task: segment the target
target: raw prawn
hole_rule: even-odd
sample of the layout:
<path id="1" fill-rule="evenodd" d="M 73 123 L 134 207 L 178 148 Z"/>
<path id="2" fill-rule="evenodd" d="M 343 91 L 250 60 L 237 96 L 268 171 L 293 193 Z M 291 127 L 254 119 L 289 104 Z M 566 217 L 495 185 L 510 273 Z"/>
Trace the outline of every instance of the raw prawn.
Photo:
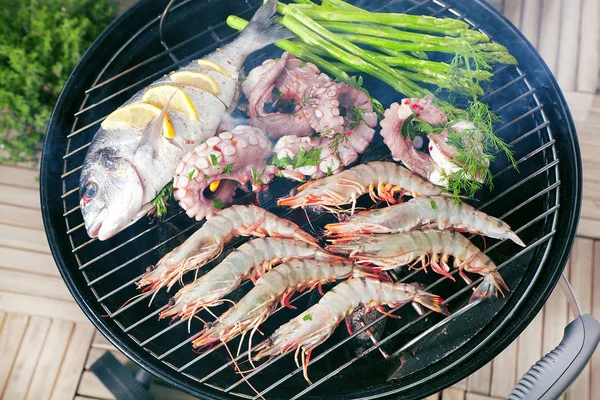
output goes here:
<path id="1" fill-rule="evenodd" d="M 351 203 L 353 212 L 357 199 L 367 192 L 374 201 L 383 200 L 393 205 L 397 202 L 395 195 L 409 194 L 414 197 L 438 195 L 442 194 L 442 190 L 399 165 L 391 162 L 375 161 L 366 164 L 362 164 L 334 175 L 318 180 L 310 181 L 298 188 L 297 194 L 277 200 L 279 206 L 289 206 L 293 208 L 311 206 L 320 206 L 334 211 L 338 206 Z"/>
<path id="2" fill-rule="evenodd" d="M 454 280 L 454 277 L 449 273 L 448 256 L 454 256 L 454 267 L 459 269 L 460 275 L 469 285 L 472 281 L 463 271 L 480 274 L 484 277 L 483 281 L 472 295 L 472 300 L 480 297 L 497 296 L 497 290 L 503 295 L 503 289 L 508 291 L 509 289 L 490 258 L 461 234 L 454 231 L 427 230 L 383 235 L 358 235 L 331 240 L 332 244 L 327 246 L 327 250 L 335 253 L 346 254 L 358 263 L 374 264 L 385 269 L 392 269 L 415 262 L 423 261 L 423 268 L 430 264 L 433 271 Z"/>
<path id="3" fill-rule="evenodd" d="M 201 267 L 215 258 L 222 252 L 224 245 L 236 236 L 247 236 L 293 238 L 317 246 L 315 239 L 292 222 L 279 217 L 259 207 L 251 205 L 234 205 L 213 216 L 181 245 L 177 247 L 162 258 L 155 267 L 149 267 L 146 273 L 136 285 L 148 292 L 155 292 L 166 285 L 168 290 L 188 271 Z"/>
<path id="4" fill-rule="evenodd" d="M 354 309 L 360 305 L 370 309 L 375 308 L 386 314 L 383 306 L 396 307 L 408 302 L 418 303 L 436 312 L 447 314 L 440 297 L 421 290 L 414 285 L 410 284 L 383 282 L 373 279 L 360 278 L 350 279 L 337 285 L 323 296 L 319 302 L 301 314 L 280 327 L 267 339 L 257 347 L 258 354 L 253 358 L 256 360 L 289 352 L 296 349 L 295 358 L 299 368 L 298 355 L 302 350 L 302 366 L 305 379 L 310 383 L 307 371 L 312 350 L 330 337 L 335 329 L 345 317 L 347 321 Z"/>
<path id="5" fill-rule="evenodd" d="M 293 239 L 267 237 L 255 239 L 243 244 L 225 258 L 222 262 L 200 278 L 180 289 L 174 297 L 169 301 L 170 307 L 160 314 L 160 319 L 172 315 L 186 319 L 192 317 L 198 309 L 205 307 L 221 304 L 223 297 L 235 290 L 244 280 L 249 279 L 254 282 L 272 268 L 276 264 L 293 259 L 310 259 L 325 261 L 343 260 L 342 257 L 330 254 L 312 244 Z"/>
<path id="6" fill-rule="evenodd" d="M 525 246 L 521 239 L 512 231 L 509 225 L 499 219 L 486 214 L 465 203 L 458 204 L 452 199 L 440 196 L 414 198 L 406 202 L 379 209 L 359 213 L 351 217 L 349 221 L 325 225 L 325 228 L 330 236 L 335 237 L 352 236 L 356 234 L 377 233 L 401 233 L 424 227 L 435 227 L 441 230 L 453 229 L 462 232 L 468 232 L 474 234 L 479 234 L 498 239 L 509 239 L 521 246 Z"/>
<path id="7" fill-rule="evenodd" d="M 193 341 L 193 346 L 197 349 L 212 345 L 217 342 L 225 343 L 232 339 L 239 334 L 256 331 L 260 325 L 273 313 L 280 302 L 282 306 L 287 306 L 290 298 L 294 292 L 307 289 L 311 290 L 322 284 L 345 278 L 363 273 L 351 262 L 343 261 L 291 260 L 276 267 L 267 273 L 257 281 L 255 287 L 234 306 L 218 318 L 213 324 L 209 324 L 199 337 Z M 250 343 L 252 338 L 253 332 L 250 337 Z"/>

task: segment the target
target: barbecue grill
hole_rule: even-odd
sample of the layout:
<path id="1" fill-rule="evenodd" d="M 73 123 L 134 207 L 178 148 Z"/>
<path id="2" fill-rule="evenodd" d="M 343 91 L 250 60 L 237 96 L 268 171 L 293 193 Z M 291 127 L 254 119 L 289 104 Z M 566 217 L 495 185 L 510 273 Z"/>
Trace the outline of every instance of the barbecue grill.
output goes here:
<path id="1" fill-rule="evenodd" d="M 447 318 L 404 305 L 393 311 L 402 318 L 396 320 L 382 316 L 349 335 L 342 327 L 314 352 L 308 371 L 314 384 L 308 386 L 290 354 L 273 358 L 242 377 L 235 372 L 231 358 L 224 348 L 194 353 L 189 340 L 204 327 L 200 321 L 172 322 L 157 319 L 170 297 L 162 290 L 149 306 L 150 295 L 139 295 L 135 283 L 148 267 L 190 235 L 201 224 L 189 219 L 178 206 L 172 206 L 162 220 L 145 218 L 105 242 L 87 237 L 79 207 L 78 181 L 85 154 L 100 121 L 135 92 L 180 65 L 208 53 L 237 36 L 223 21 L 232 13 L 248 19 L 262 2 L 258 0 L 181 0 L 165 10 L 168 1 L 141 0 L 119 17 L 91 46 L 69 78 L 55 108 L 44 146 L 41 175 L 41 200 L 46 231 L 53 255 L 64 279 L 77 302 L 97 328 L 123 353 L 153 374 L 172 385 L 201 398 L 361 398 L 393 396 L 409 399 L 427 396 L 471 374 L 508 346 L 537 314 L 559 279 L 571 248 L 580 211 L 581 185 L 581 160 L 573 122 L 560 88 L 539 55 L 515 27 L 483 0 L 397 0 L 365 3 L 367 8 L 462 19 L 504 45 L 519 60 L 519 66 L 498 66 L 483 98 L 502 119 L 495 132 L 511 145 L 518 165 L 518 172 L 500 152 L 491 167 L 494 178 L 494 189 L 480 191 L 475 207 L 506 221 L 528 246 L 522 249 L 511 242 L 488 241 L 485 252 L 496 262 L 511 291 L 497 300 L 466 305 L 478 278 L 470 285 L 421 271 L 399 271 L 395 277 L 399 281 L 423 283 L 428 291 L 444 296 L 453 315 Z M 260 205 L 309 229 L 305 213 L 276 207 L 275 199 L 288 193 L 295 184 L 279 179 L 257 197 Z M 385 106 L 403 97 L 381 83 L 365 78 L 365 85 Z M 299 312 L 285 308 L 278 311 L 260 327 L 266 336 Z M 378 136 L 359 160 L 365 162 L 388 157 L 389 152 Z M 281 52 L 272 46 L 248 58 L 246 71 L 268 57 L 278 57 Z M 366 346 L 356 337 L 386 320 L 382 335 Z M 319 300 L 317 293 L 302 293 L 292 300 L 300 311 Z M 318 227 L 332 217 L 313 213 L 312 224 Z M 244 352 L 234 359 L 245 370 L 251 369 Z M 239 299 L 252 285 L 246 283 L 232 295 Z M 242 194 L 235 201 L 248 204 L 254 195 Z M 228 247 L 234 248 L 246 239 L 238 239 Z M 228 346 L 237 350 L 239 338 Z M 483 248 L 481 238 L 471 239 Z M 202 313 L 202 319 L 211 320 L 210 314 Z M 225 309 L 214 309 L 217 315 Z"/>

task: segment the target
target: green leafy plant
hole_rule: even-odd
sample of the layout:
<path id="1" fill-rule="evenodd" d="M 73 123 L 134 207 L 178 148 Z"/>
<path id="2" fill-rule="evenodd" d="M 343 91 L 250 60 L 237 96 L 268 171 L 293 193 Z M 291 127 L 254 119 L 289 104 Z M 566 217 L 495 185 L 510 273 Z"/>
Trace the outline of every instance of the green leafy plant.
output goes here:
<path id="1" fill-rule="evenodd" d="M 0 0 L 0 162 L 35 162 L 38 154 L 48 121 L 57 98 L 69 74 L 90 44 L 116 15 L 114 5 L 112 0 Z"/>

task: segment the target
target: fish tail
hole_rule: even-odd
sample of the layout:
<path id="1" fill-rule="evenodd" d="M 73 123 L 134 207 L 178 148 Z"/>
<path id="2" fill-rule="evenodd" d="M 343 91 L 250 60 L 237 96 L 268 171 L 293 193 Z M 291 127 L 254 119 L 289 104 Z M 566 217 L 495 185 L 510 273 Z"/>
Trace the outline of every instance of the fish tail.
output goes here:
<path id="1" fill-rule="evenodd" d="M 293 37 L 293 34 L 283 26 L 274 24 L 274 19 L 278 0 L 269 0 L 258 9 L 248 24 L 241 33 L 239 39 L 244 40 L 249 47 L 244 47 L 248 54 L 275 42 Z"/>

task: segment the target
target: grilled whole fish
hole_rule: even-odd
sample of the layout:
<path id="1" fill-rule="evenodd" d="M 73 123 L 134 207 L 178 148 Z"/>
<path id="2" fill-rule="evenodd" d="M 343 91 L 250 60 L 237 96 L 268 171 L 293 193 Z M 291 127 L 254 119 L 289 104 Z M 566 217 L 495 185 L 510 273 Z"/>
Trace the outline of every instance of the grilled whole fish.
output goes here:
<path id="1" fill-rule="evenodd" d="M 153 209 L 151 202 L 162 188 L 173 178 L 176 168 L 183 156 L 203 141 L 214 135 L 225 112 L 235 108 L 239 91 L 238 80 L 244 61 L 249 54 L 279 40 L 289 37 L 289 31 L 272 24 L 277 0 L 269 0 L 256 13 L 249 24 L 237 39 L 200 60 L 195 60 L 179 69 L 178 73 L 184 71 L 189 75 L 199 72 L 213 82 L 213 90 L 205 90 L 189 81 L 175 81 L 175 75 L 167 75 L 136 94 L 116 112 L 127 107 L 125 123 L 117 126 L 106 123 L 109 115 L 95 135 L 85 159 L 80 180 L 80 204 L 87 232 L 90 237 L 106 240 L 144 216 Z M 157 107 L 152 104 L 149 88 L 172 90 L 173 94 Z M 140 109 L 155 112 L 156 117 L 144 126 L 140 126 Z M 179 107 L 172 107 L 176 101 L 183 102 L 175 96 L 180 95 L 189 113 Z"/>

